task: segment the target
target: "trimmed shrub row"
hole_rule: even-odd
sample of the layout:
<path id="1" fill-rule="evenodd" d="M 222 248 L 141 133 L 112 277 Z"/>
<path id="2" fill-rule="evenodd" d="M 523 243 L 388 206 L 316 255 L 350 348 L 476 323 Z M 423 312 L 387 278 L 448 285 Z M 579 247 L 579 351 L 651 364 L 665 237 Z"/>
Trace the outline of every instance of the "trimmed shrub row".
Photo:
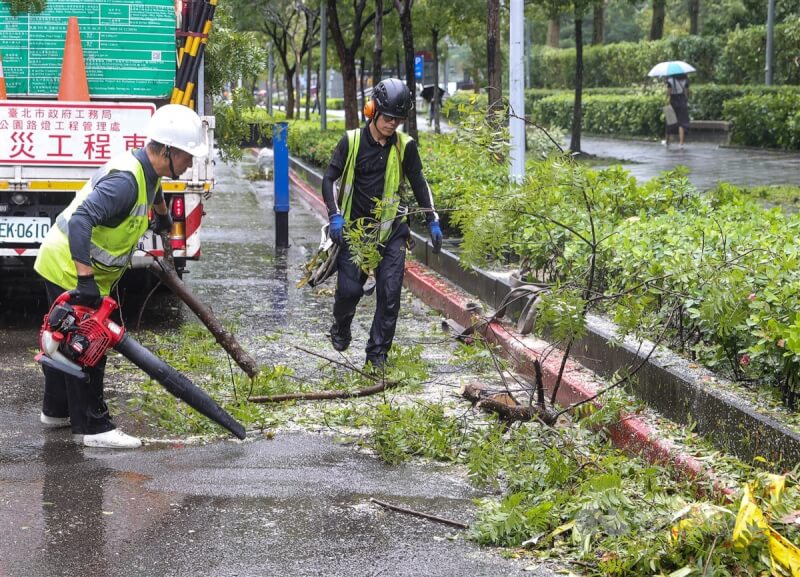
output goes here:
<path id="1" fill-rule="evenodd" d="M 667 60 L 684 60 L 698 68 L 694 78 L 698 83 L 739 84 L 758 84 L 764 81 L 766 34 L 765 25 L 744 29 L 734 30 L 724 37 L 690 36 L 651 41 L 591 46 L 584 47 L 584 86 L 589 87 L 614 86 L 628 86 L 646 81 L 648 72 L 655 63 Z M 575 50 L 540 47 L 533 51 L 531 67 L 536 87 L 566 89 L 574 87 L 575 65 Z M 774 83 L 779 84 L 800 84 L 800 19 L 796 18 L 775 27 Z"/>
<path id="2" fill-rule="evenodd" d="M 709 86 L 693 88 L 690 106 L 692 118 L 708 120 L 725 120 L 731 123 L 731 142 L 742 145 L 793 150 L 800 150 L 800 89 L 794 88 Z M 583 116 L 583 130 L 590 133 L 651 137 L 660 137 L 664 126 L 663 108 L 666 97 L 652 93 L 638 93 L 618 94 L 587 91 L 582 100 Z M 556 126 L 570 130 L 574 98 L 571 92 L 562 92 L 549 96 L 537 95 L 530 109 L 530 115 L 537 122 L 546 126 Z"/>

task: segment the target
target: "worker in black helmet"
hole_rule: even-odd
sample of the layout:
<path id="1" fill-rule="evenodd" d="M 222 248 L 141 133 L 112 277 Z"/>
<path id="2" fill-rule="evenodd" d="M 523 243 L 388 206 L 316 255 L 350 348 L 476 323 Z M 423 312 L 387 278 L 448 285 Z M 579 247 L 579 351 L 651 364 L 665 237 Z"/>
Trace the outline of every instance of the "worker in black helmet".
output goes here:
<path id="1" fill-rule="evenodd" d="M 375 271 L 376 308 L 366 347 L 366 366 L 374 370 L 383 370 L 394 337 L 400 306 L 406 247 L 410 235 L 405 194 L 408 182 L 427 221 L 434 254 L 440 251 L 443 238 L 429 185 L 424 177 L 417 144 L 411 137 L 397 130 L 414 108 L 411 93 L 405 84 L 396 77 L 379 82 L 364 109 L 368 122 L 363 128 L 347 131 L 337 145 L 323 179 L 322 192 L 328 210 L 330 238 L 341 248 L 337 261 L 338 273 L 330 338 L 335 351 L 345 351 L 351 343 L 351 325 L 357 304 L 365 293 L 364 288 L 368 275 L 352 262 L 344 231 L 361 219 L 374 220 L 377 198 L 381 201 L 380 227 L 376 235 L 381 259 Z"/>

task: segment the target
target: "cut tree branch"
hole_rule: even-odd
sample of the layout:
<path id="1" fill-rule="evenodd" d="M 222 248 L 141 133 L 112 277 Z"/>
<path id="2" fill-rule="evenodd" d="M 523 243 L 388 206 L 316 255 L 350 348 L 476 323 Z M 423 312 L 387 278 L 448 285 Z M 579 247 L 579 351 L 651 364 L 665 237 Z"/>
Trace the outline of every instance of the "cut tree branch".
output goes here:
<path id="1" fill-rule="evenodd" d="M 510 396 L 504 393 L 492 393 L 476 384 L 465 384 L 462 389 L 461 396 L 473 403 L 475 407 L 497 415 L 503 421 L 507 423 L 521 421 L 540 420 L 550 426 L 555 423 L 557 415 L 552 411 L 538 405 L 523 406 L 509 402 Z"/>
<path id="2" fill-rule="evenodd" d="M 250 378 L 254 378 L 259 372 L 258 365 L 250 355 L 242 349 L 234 335 L 225 329 L 216 317 L 211 309 L 197 298 L 180 279 L 174 270 L 162 261 L 157 260 L 149 266 L 149 270 L 158 277 L 161 282 L 165 285 L 189 307 L 205 325 L 214 336 L 216 340 L 230 355 L 237 364 Z"/>

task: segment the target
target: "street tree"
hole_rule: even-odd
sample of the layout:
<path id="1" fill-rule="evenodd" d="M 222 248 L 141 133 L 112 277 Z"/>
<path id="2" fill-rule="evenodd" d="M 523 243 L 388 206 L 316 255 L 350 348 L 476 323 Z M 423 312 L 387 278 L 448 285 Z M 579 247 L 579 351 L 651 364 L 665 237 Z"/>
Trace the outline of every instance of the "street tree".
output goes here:
<path id="1" fill-rule="evenodd" d="M 652 5 L 652 17 L 649 38 L 651 40 L 660 40 L 663 36 L 666 17 L 666 0 L 653 0 Z"/>
<path id="2" fill-rule="evenodd" d="M 375 30 L 374 37 L 373 60 L 373 86 L 381 79 L 382 73 L 383 47 L 383 0 L 375 0 Z"/>
<path id="3" fill-rule="evenodd" d="M 399 15 L 404 49 L 404 54 L 406 77 L 406 83 L 410 92 L 412 97 L 413 102 L 416 98 L 416 81 L 414 71 L 414 41 L 412 19 L 412 8 L 415 0 L 393 0 L 394 7 Z M 418 134 L 416 119 L 416 114 L 412 113 L 408 117 L 405 124 L 406 133 L 417 140 Z"/>
<path id="4" fill-rule="evenodd" d="M 593 24 L 592 45 L 600 45 L 604 43 L 605 13 L 605 7 L 607 0 L 596 0 L 593 4 Z M 698 0 L 689 0 L 692 1 L 700 1 Z"/>
<path id="5" fill-rule="evenodd" d="M 437 91 L 440 83 L 439 74 L 440 53 L 439 48 L 442 40 L 451 33 L 453 23 L 457 20 L 456 8 L 452 0 L 418 0 L 413 16 L 415 29 L 425 38 L 420 44 L 429 47 L 432 55 L 433 65 L 433 80 L 434 90 L 431 102 L 431 116 L 436 134 L 441 132 L 439 102 Z"/>
<path id="6" fill-rule="evenodd" d="M 689 24 L 689 35 L 695 35 L 699 34 L 699 26 L 700 4 L 700 0 L 688 0 Z"/>
<path id="7" fill-rule="evenodd" d="M 220 5 L 215 14 L 214 23 L 205 52 L 205 76 L 206 94 L 214 98 L 221 95 L 226 85 L 233 84 L 241 78 L 252 78 L 263 72 L 265 67 L 266 53 L 255 32 L 240 32 L 233 17 L 231 6 L 226 2 Z"/>
<path id="8" fill-rule="evenodd" d="M 319 31 L 319 13 L 316 0 L 229 0 L 232 12 L 236 15 L 237 24 L 241 30 L 256 30 L 265 33 L 271 40 L 275 51 L 282 66 L 287 90 L 286 104 L 285 108 L 287 118 L 294 118 L 295 106 L 295 86 L 299 86 L 299 73 L 304 58 L 318 41 Z"/>
<path id="9" fill-rule="evenodd" d="M 502 60 L 500 43 L 501 39 L 500 30 L 500 0 L 487 0 L 487 78 L 488 82 L 487 91 L 489 108 L 489 112 L 497 112 L 503 108 L 502 97 Z"/>
<path id="10" fill-rule="evenodd" d="M 574 86 L 574 100 L 571 130 L 570 150 L 574 152 L 580 152 L 581 148 L 582 118 L 583 55 L 583 19 L 595 0 L 534 0 L 534 3 L 539 5 L 549 14 L 569 11 L 573 14 L 574 23 L 575 45 L 576 60 Z"/>
<path id="11" fill-rule="evenodd" d="M 356 57 L 362 45 L 363 37 L 367 28 L 375 17 L 375 12 L 366 9 L 367 0 L 354 0 L 350 3 L 335 2 L 337 0 L 327 0 L 328 16 L 328 25 L 337 53 L 342 73 L 345 117 L 345 124 L 347 129 L 354 129 L 359 127 L 359 116 L 356 77 Z"/>
<path id="12" fill-rule="evenodd" d="M 484 39 L 486 32 L 486 0 L 461 0 L 453 7 L 459 12 L 456 18 L 451 19 L 447 36 L 454 41 L 467 47 L 471 56 L 465 64 L 465 68 L 474 82 L 476 91 L 486 84 L 487 71 L 484 65 L 487 60 L 486 52 L 487 48 L 487 43 Z"/>

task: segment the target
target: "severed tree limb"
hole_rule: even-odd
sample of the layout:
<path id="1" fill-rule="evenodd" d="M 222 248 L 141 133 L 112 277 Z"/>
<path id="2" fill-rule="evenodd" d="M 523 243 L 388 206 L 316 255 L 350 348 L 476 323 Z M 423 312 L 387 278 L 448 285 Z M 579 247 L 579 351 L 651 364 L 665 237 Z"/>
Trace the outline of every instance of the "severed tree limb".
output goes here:
<path id="1" fill-rule="evenodd" d="M 444 518 L 410 509 L 387 503 L 374 498 L 370 498 L 370 501 L 382 507 L 392 510 L 420 517 L 462 529 L 467 529 L 470 527 L 463 523 Z"/>
<path id="2" fill-rule="evenodd" d="M 241 348 L 234 335 L 224 328 L 211 309 L 197 298 L 180 279 L 172 267 L 159 260 L 157 260 L 150 265 L 148 270 L 157 276 L 161 282 L 165 285 L 189 307 L 205 325 L 214 336 L 216 340 L 228 353 L 242 370 L 251 378 L 255 378 L 259 371 L 259 367 L 253 358 Z"/>
<path id="3" fill-rule="evenodd" d="M 387 381 L 376 374 L 371 374 L 353 367 L 349 364 L 343 363 L 302 347 L 295 345 L 294 348 L 310 355 L 338 365 L 344 366 L 366 377 L 377 381 L 375 385 L 363 389 L 352 391 L 326 391 L 303 393 L 292 393 L 268 396 L 261 396 L 249 397 L 248 401 L 259 403 L 274 403 L 292 400 L 326 400 L 355 398 L 373 395 L 398 386 L 402 383 L 391 381 Z"/>
<path id="4" fill-rule="evenodd" d="M 475 407 L 498 415 L 501 420 L 507 423 L 519 421 L 527 421 L 538 419 L 548 425 L 554 424 L 557 418 L 555 413 L 538 404 L 525 406 L 519 405 L 514 402 L 509 402 L 510 397 L 504 393 L 493 393 L 476 384 L 465 384 L 461 391 L 461 396 L 473 403 Z"/>
<path id="5" fill-rule="evenodd" d="M 260 403 L 274 403 L 292 400 L 320 400 L 345 399 L 363 397 L 373 395 L 398 386 L 397 382 L 382 380 L 376 384 L 366 388 L 353 391 L 324 391 L 304 393 L 292 393 L 268 396 L 257 396 L 249 397 L 249 402 Z"/>

